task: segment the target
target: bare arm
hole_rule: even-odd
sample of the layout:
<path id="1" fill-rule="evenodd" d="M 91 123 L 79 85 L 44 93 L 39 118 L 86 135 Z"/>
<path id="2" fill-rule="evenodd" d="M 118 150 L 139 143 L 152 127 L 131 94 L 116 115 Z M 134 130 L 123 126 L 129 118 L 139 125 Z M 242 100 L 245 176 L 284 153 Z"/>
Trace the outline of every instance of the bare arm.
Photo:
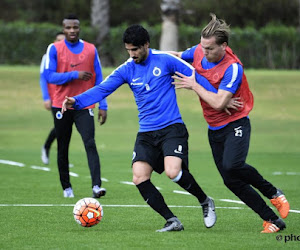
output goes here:
<path id="1" fill-rule="evenodd" d="M 192 76 L 188 77 L 178 72 L 172 78 L 176 80 L 178 80 L 172 84 L 176 85 L 177 90 L 178 89 L 183 88 L 193 90 L 197 93 L 198 96 L 206 102 L 213 108 L 217 110 L 224 110 L 224 108 L 227 113 L 229 112 L 230 113 L 227 108 L 232 108 L 237 109 L 242 103 L 236 99 L 235 99 L 231 102 L 230 102 L 232 98 L 233 94 L 231 92 L 223 90 L 219 90 L 215 93 L 208 91 L 199 84 L 196 82 L 195 75 L 195 71 L 194 69 Z"/>

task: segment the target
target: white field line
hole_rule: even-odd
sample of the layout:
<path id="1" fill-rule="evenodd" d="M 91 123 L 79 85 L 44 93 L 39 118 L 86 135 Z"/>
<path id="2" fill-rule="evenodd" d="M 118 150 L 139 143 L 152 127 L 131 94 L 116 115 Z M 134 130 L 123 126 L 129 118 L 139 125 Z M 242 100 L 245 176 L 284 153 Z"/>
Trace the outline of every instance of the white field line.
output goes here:
<path id="1" fill-rule="evenodd" d="M 30 167 L 33 169 L 45 171 L 47 171 L 47 172 L 51 170 L 50 168 L 46 167 L 34 166 L 34 165 Z"/>
<path id="2" fill-rule="evenodd" d="M 0 204 L 0 207 L 72 207 L 75 205 L 73 204 Z M 132 205 L 112 204 L 108 204 L 106 205 L 100 204 L 104 207 L 108 207 L 127 208 L 142 208 L 149 207 L 149 205 Z M 174 208 L 201 208 L 201 206 L 186 206 L 174 205 L 170 205 L 167 207 Z M 238 207 L 215 207 L 218 209 L 230 209 L 237 210 L 242 209 L 246 209 L 248 208 Z M 300 214 L 300 210 L 290 210 L 291 213 L 296 213 Z"/>
<path id="3" fill-rule="evenodd" d="M 272 175 L 300 175 L 300 172 L 273 172 Z"/>
<path id="4" fill-rule="evenodd" d="M 65 206 L 75 206 L 71 204 L 0 204 L 0 207 L 5 207 L 12 206 L 19 207 L 17 206 L 30 207 L 34 207 L 34 206 L 38 207 Z M 0 159 L 0 164 L 13 165 L 11 166 L 25 167 L 24 163 L 15 162 L 13 161 Z M 147 205 L 104 205 L 102 206 L 111 207 L 150 207 Z M 298 172 L 274 172 L 271 174 L 276 175 L 300 175 L 300 173 Z M 30 166 L 30 168 L 37 170 L 47 171 L 51 171 L 51 169 L 46 167 L 34 166 Z M 232 203 L 243 204 L 245 204 L 241 201 L 226 199 L 218 199 L 221 201 Z M 168 207 L 175 207 L 194 208 L 198 208 L 201 206 L 179 206 L 171 205 Z M 174 193 L 189 195 L 191 194 L 185 191 L 173 190 Z M 243 209 L 245 208 L 237 207 L 217 207 L 215 208 L 236 209 Z M 127 185 L 135 185 L 133 182 L 123 181 L 119 182 Z M 70 172 L 70 176 L 77 177 L 79 177 L 79 175 L 73 172 Z M 295 213 L 300 213 L 300 210 L 290 210 L 290 212 Z M 107 182 L 109 181 L 105 178 L 101 178 L 102 181 Z M 159 187 L 155 187 L 159 190 L 161 190 L 161 188 Z"/>
<path id="5" fill-rule="evenodd" d="M 191 194 L 185 191 L 173 190 L 174 193 L 183 194 L 187 195 L 191 195 Z"/>
<path id="6" fill-rule="evenodd" d="M 132 182 L 124 181 L 119 182 L 122 184 L 131 185 L 135 186 L 136 185 Z M 156 189 L 161 190 L 161 188 L 156 186 Z"/>
<path id="7" fill-rule="evenodd" d="M 240 204 L 244 204 L 244 202 L 236 200 L 224 199 L 218 199 L 221 201 L 227 202 Z M 185 191 L 173 190 L 174 194 L 175 193 L 187 195 L 191 195 L 191 194 Z"/>
<path id="8" fill-rule="evenodd" d="M 246 204 L 244 202 L 236 200 L 226 199 L 220 199 L 218 200 L 231 203 L 244 204 Z"/>
<path id="9" fill-rule="evenodd" d="M 75 177 L 79 177 L 79 175 L 78 174 L 73 172 L 69 172 L 69 175 Z"/>
<path id="10" fill-rule="evenodd" d="M 72 207 L 76 204 L 0 204 L 0 207 Z M 120 205 L 122 204 L 105 205 L 101 204 L 101 206 L 106 207 L 113 207 L 120 208 L 118 207 L 129 208 L 140 208 L 151 207 L 148 205 Z M 174 208 L 201 208 L 201 206 L 186 206 L 174 205 L 170 205 L 167 207 Z M 234 209 L 243 209 L 245 208 L 237 207 L 217 207 L 215 208 Z"/>
<path id="11" fill-rule="evenodd" d="M 17 162 L 6 160 L 4 160 L 0 159 L 0 163 L 8 165 L 11 165 L 20 167 L 24 167 L 25 165 L 25 164 Z"/>
<path id="12" fill-rule="evenodd" d="M 25 164 L 23 163 L 7 160 L 0 159 L 0 164 L 13 165 L 11 166 L 25 167 Z M 278 172 L 273 172 L 272 175 L 289 175 L 291 176 L 296 175 L 300 175 L 300 172 L 284 172 L 276 171 Z M 73 164 L 69 164 L 69 167 L 74 167 L 74 165 Z M 44 169 L 34 168 L 32 169 L 42 170 Z M 104 180 L 102 181 L 106 181 L 105 178 L 103 178 Z M 77 174 L 73 175 L 77 177 L 79 177 L 75 175 Z M 47 171 L 49 170 L 44 170 Z"/>
<path id="13" fill-rule="evenodd" d="M 119 182 L 122 184 L 130 185 L 134 185 L 132 186 L 136 185 L 132 182 L 124 181 Z"/>

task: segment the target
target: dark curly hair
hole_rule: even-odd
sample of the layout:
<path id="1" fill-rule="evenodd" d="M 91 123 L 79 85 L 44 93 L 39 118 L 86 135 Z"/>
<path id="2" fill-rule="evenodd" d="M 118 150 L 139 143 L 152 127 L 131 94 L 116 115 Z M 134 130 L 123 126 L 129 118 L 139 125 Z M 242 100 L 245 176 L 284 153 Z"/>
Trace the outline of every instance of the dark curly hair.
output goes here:
<path id="1" fill-rule="evenodd" d="M 126 29 L 123 35 L 123 42 L 125 43 L 134 45 L 139 47 L 144 45 L 148 42 L 150 42 L 150 38 L 147 30 L 140 25 L 134 24 L 136 25 L 132 25 Z"/>

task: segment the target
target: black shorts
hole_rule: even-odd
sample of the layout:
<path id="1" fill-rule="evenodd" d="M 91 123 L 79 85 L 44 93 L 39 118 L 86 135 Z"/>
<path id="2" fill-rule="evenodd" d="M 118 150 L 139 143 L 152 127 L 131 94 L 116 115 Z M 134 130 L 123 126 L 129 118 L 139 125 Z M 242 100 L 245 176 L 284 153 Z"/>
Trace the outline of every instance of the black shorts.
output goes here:
<path id="1" fill-rule="evenodd" d="M 188 139 L 189 135 L 185 125 L 180 123 L 176 123 L 171 125 L 167 127 L 156 131 L 146 132 L 138 132 L 136 140 L 133 155 L 132 163 L 139 161 L 148 162 L 154 171 L 160 174 L 164 171 L 164 157 L 169 156 L 174 156 L 178 157 L 182 159 L 182 168 L 188 169 Z"/>

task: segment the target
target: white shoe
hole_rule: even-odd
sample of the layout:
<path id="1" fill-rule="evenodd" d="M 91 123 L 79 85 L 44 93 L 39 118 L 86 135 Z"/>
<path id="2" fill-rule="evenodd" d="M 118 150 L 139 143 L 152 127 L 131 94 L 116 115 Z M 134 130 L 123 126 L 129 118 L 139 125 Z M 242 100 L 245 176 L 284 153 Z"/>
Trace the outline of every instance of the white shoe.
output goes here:
<path id="1" fill-rule="evenodd" d="M 49 155 L 48 157 L 49 152 L 43 145 L 41 152 L 41 159 L 44 164 L 48 165 L 49 163 Z"/>
<path id="2" fill-rule="evenodd" d="M 183 225 L 182 224 L 178 219 L 179 218 L 174 217 L 169 219 L 168 219 L 166 223 L 162 229 L 158 230 L 155 231 L 158 232 L 162 232 L 179 231 L 183 231 L 184 229 Z"/>
<path id="3" fill-rule="evenodd" d="M 217 217 L 215 212 L 215 208 L 214 201 L 212 198 L 208 197 L 208 201 L 205 201 L 207 202 L 201 204 L 203 211 L 203 215 L 204 223 L 207 228 L 209 228 L 213 227 L 216 222 Z"/>
<path id="4" fill-rule="evenodd" d="M 71 198 L 75 197 L 74 196 L 74 195 L 73 191 L 71 187 L 67 188 L 63 191 L 64 197 Z"/>
<path id="5" fill-rule="evenodd" d="M 106 189 L 104 188 L 102 188 L 97 185 L 96 185 L 94 186 L 93 187 L 93 198 L 100 198 L 101 196 L 105 196 L 106 192 Z"/>

